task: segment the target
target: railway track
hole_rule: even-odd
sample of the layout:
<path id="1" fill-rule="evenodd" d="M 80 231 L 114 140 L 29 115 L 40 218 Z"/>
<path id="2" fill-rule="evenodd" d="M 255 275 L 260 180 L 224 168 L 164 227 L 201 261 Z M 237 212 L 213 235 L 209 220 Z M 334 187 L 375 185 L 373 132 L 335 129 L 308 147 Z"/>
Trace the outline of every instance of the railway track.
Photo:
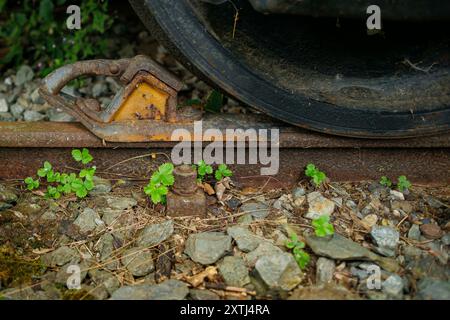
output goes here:
<path id="1" fill-rule="evenodd" d="M 293 185 L 302 177 L 304 168 L 307 163 L 314 163 L 326 172 L 332 181 L 352 181 L 377 180 L 384 175 L 394 177 L 405 173 L 414 184 L 431 185 L 450 185 L 450 134 L 410 139 L 376 140 L 337 137 L 311 132 L 276 122 L 261 116 L 222 115 L 210 115 L 203 119 L 203 130 L 218 128 L 246 129 L 251 128 L 279 128 L 279 173 L 273 176 L 260 176 L 261 164 L 250 164 L 230 165 L 235 174 L 236 180 L 245 186 L 288 187 Z M 113 178 L 147 179 L 152 169 L 162 162 L 167 161 L 173 147 L 178 142 L 170 141 L 169 135 L 162 135 L 144 143 L 121 143 L 105 142 L 77 123 L 36 122 L 30 123 L 23 122 L 9 123 L 0 123 L 0 180 L 21 179 L 34 174 L 46 159 L 59 169 L 66 168 L 71 163 L 70 149 L 78 147 L 89 148 L 94 157 L 98 171 L 101 175 Z M 208 139 L 203 139 L 203 148 L 209 143 Z"/>

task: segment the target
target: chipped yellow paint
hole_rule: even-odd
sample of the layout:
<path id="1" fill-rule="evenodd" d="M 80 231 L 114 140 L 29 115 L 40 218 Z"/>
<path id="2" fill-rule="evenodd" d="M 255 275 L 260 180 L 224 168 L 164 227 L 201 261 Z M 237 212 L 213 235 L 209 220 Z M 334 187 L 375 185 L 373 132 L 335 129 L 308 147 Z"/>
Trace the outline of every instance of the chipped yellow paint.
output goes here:
<path id="1" fill-rule="evenodd" d="M 140 82 L 132 92 L 114 116 L 114 120 L 117 121 L 151 119 L 160 120 L 166 115 L 166 107 L 169 94 L 151 86 L 145 82 Z"/>

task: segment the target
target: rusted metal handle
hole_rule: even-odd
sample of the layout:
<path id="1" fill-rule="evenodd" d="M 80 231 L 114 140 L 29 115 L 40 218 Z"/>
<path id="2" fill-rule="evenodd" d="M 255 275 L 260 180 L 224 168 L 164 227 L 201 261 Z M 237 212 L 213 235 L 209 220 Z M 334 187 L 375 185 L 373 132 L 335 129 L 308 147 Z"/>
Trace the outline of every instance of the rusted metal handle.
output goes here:
<path id="1" fill-rule="evenodd" d="M 55 95 L 59 93 L 63 87 L 73 80 L 84 75 L 99 75 L 119 77 L 122 75 L 130 63 L 130 59 L 112 60 L 101 59 L 97 60 L 91 60 L 73 63 L 59 68 L 51 73 L 44 79 L 43 88 L 48 91 L 48 93 Z"/>

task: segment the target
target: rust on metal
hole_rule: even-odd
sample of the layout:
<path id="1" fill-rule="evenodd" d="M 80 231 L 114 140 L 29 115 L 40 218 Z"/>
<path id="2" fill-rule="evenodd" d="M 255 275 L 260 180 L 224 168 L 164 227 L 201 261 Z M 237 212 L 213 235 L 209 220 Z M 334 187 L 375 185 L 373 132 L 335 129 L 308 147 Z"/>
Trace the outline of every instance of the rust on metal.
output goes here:
<path id="1" fill-rule="evenodd" d="M 171 216 L 181 216 L 204 215 L 206 214 L 206 197 L 204 192 L 198 188 L 196 183 L 197 173 L 193 167 L 189 165 L 181 165 L 174 169 L 173 173 L 175 180 L 173 190 L 169 191 L 167 195 L 167 213 Z"/>
<path id="2" fill-rule="evenodd" d="M 137 56 L 131 59 L 111 60 L 94 60 L 78 62 L 68 65 L 56 70 L 46 77 L 40 89 L 40 94 L 50 104 L 63 109 L 77 119 L 90 131 L 105 141 L 122 142 L 144 142 L 153 140 L 159 136 L 160 128 L 166 123 L 187 123 L 201 119 L 202 111 L 189 107 L 184 107 L 190 111 L 177 112 L 177 95 L 183 84 L 174 76 L 165 70 L 155 62 L 146 56 Z M 63 98 L 58 92 L 70 81 L 82 75 L 107 75 L 119 78 L 124 87 L 119 91 L 108 106 L 102 110 L 99 102 L 93 99 L 78 98 L 74 102 Z M 164 133 L 160 138 L 165 137 Z"/>

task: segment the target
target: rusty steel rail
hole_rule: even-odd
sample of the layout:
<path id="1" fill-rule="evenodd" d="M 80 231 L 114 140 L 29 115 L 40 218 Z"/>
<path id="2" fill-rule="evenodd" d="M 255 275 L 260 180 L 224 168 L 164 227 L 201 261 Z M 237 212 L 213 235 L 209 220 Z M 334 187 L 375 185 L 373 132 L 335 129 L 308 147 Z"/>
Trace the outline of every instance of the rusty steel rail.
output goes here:
<path id="1" fill-rule="evenodd" d="M 410 139 L 388 140 L 373 140 L 335 137 L 291 127 L 259 116 L 211 115 L 204 118 L 203 130 L 210 128 L 242 128 L 280 128 L 280 169 L 277 175 L 269 178 L 260 175 L 261 165 L 230 165 L 237 180 L 245 185 L 260 187 L 290 186 L 303 177 L 303 169 L 307 163 L 314 163 L 326 172 L 332 181 L 348 181 L 377 180 L 383 175 L 394 177 L 404 174 L 414 183 L 433 185 L 450 184 L 450 134 Z M 128 177 L 145 179 L 156 165 L 167 160 L 166 156 L 159 156 L 155 159 L 139 158 L 115 165 L 125 160 L 151 153 L 170 155 L 171 148 L 177 143 L 169 140 L 169 129 L 165 126 L 167 132 L 152 141 L 144 143 L 114 143 L 102 141 L 78 123 L 36 122 L 32 123 L 19 122 L 15 123 L 0 123 L 0 179 L 20 179 L 35 173 L 45 160 L 50 161 L 58 169 L 64 169 L 73 164 L 70 153 L 72 147 L 89 147 L 95 159 L 94 163 L 102 174 L 112 177 Z"/>

